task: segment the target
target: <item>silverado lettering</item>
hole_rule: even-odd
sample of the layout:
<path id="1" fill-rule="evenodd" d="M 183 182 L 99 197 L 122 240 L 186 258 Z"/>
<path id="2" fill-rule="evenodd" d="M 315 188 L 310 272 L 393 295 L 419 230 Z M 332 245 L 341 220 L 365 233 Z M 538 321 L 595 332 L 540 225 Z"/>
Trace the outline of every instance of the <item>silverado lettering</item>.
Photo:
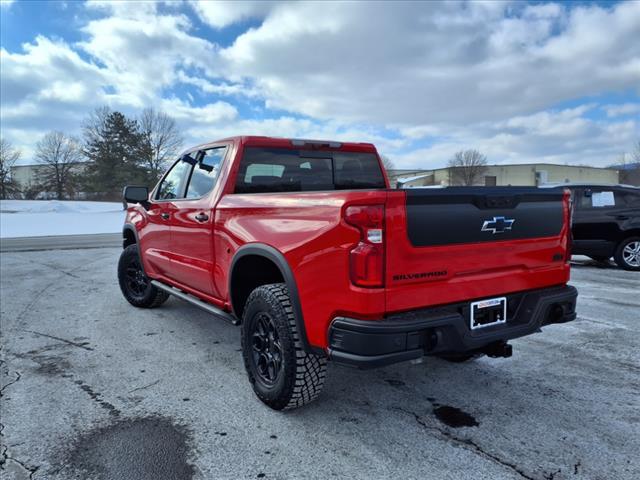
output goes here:
<path id="1" fill-rule="evenodd" d="M 443 270 L 441 271 L 435 271 L 418 273 L 398 274 L 393 276 L 393 280 L 396 281 L 413 280 L 417 279 L 434 277 L 447 276 L 447 270 Z"/>
<path id="2" fill-rule="evenodd" d="M 568 285 L 570 249 L 569 194 L 563 191 L 523 187 L 462 187 L 391 190 L 378 154 L 373 144 L 260 137 L 232 137 L 191 148 L 175 161 L 151 192 L 144 186 L 128 186 L 123 193 L 127 208 L 118 273 L 119 284 L 126 301 L 139 308 L 159 307 L 171 294 L 241 327 L 241 346 L 246 373 L 257 397 L 273 409 L 297 408 L 315 399 L 322 389 L 328 360 L 367 369 L 422 358 L 425 354 L 459 362 L 484 354 L 495 357 L 512 355 L 509 340 L 538 332 L 542 326 L 574 320 L 577 291 Z M 486 227 L 497 235 L 489 235 L 479 227 L 489 219 L 492 223 Z"/>

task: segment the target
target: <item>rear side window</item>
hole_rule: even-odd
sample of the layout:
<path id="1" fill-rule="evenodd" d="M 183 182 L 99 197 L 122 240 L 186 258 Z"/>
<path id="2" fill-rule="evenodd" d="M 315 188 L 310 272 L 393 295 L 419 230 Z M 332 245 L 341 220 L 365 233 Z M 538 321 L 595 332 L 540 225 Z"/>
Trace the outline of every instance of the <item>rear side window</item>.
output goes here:
<path id="1" fill-rule="evenodd" d="M 621 191 L 619 192 L 615 192 L 616 202 L 616 206 L 627 207 L 640 207 L 640 192 L 637 193 L 633 192 Z"/>
<path id="2" fill-rule="evenodd" d="M 581 208 L 591 209 L 606 208 L 619 207 L 617 208 L 632 207 L 636 207 L 640 206 L 640 193 L 623 190 L 614 190 L 616 191 L 606 190 L 586 189 L 581 197 L 579 204 Z"/>
<path id="3" fill-rule="evenodd" d="M 364 189 L 385 188 L 384 178 L 376 156 L 371 153 L 345 152 L 327 152 L 304 150 L 246 148 L 241 162 L 235 189 L 237 193 L 289 192 L 352 189 Z"/>

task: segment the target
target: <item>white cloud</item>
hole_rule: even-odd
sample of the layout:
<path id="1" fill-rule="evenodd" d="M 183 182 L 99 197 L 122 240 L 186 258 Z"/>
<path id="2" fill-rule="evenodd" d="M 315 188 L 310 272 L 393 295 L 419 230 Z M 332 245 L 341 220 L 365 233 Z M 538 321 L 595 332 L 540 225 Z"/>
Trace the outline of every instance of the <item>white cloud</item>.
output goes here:
<path id="1" fill-rule="evenodd" d="M 81 29 L 87 38 L 74 46 L 62 40 L 55 40 L 39 35 L 33 42 L 22 45 L 22 52 L 11 52 L 0 49 L 1 74 L 2 134 L 10 137 L 27 152 L 33 147 L 23 141 L 30 136 L 17 134 L 20 129 L 30 132 L 31 143 L 35 143 L 44 132 L 53 128 L 79 133 L 82 120 L 95 106 L 107 104 L 130 115 L 145 107 L 161 105 L 165 88 L 175 85 L 178 80 L 178 69 L 187 68 L 201 70 L 207 70 L 216 52 L 216 46 L 208 40 L 189 35 L 190 23 L 185 15 L 157 15 L 155 3 L 98 2 L 89 3 L 89 8 L 104 12 L 106 16 L 91 20 Z M 200 118 L 218 120 L 218 114 L 231 119 L 236 109 L 229 105 L 213 104 L 200 107 L 194 111 Z M 183 115 L 189 106 L 168 101 L 167 105 L 175 108 L 174 116 Z M 229 118 L 229 108 L 234 111 Z"/>
<path id="2" fill-rule="evenodd" d="M 229 122 L 235 120 L 237 116 L 237 112 L 236 108 L 229 104 L 221 101 L 200 106 L 194 106 L 183 101 L 177 98 L 171 98 L 160 100 L 160 106 L 163 111 L 170 112 L 171 116 L 180 121 L 185 121 L 185 123 L 193 125 L 204 124 L 215 124 L 221 122 Z"/>
<path id="3" fill-rule="evenodd" d="M 216 57 L 216 46 L 208 40 L 194 36 L 188 33 L 191 27 L 189 20 L 185 15 L 164 15 L 154 14 L 154 10 L 146 4 L 142 9 L 129 5 L 129 9 L 120 11 L 118 2 L 110 3 L 105 8 L 116 6 L 113 15 L 90 21 L 82 30 L 90 38 L 79 43 L 79 47 L 105 66 L 110 76 L 110 82 L 125 102 L 141 107 L 149 103 L 162 89 L 175 83 L 177 79 L 177 68 L 190 67 L 210 71 Z"/>
<path id="4" fill-rule="evenodd" d="M 610 105 L 606 105 L 602 107 L 605 111 L 607 116 L 611 118 L 626 115 L 640 114 L 640 103 L 624 103 L 626 104 Z"/>
<path id="5" fill-rule="evenodd" d="M 613 122 L 592 119 L 585 115 L 593 109 L 592 104 L 582 107 L 553 111 L 544 111 L 529 115 L 514 117 L 498 123 L 484 122 L 461 127 L 450 126 L 447 137 L 442 139 L 431 146 L 395 156 L 399 165 L 414 168 L 422 167 L 435 168 L 444 166 L 456 151 L 471 148 L 475 148 L 487 155 L 489 163 L 533 163 L 538 162 L 568 164 L 585 164 L 599 166 L 605 166 L 612 163 L 623 153 L 630 150 L 640 136 L 640 123 L 638 119 Z"/>
<path id="6" fill-rule="evenodd" d="M 192 0 L 189 2 L 202 21 L 216 28 L 223 28 L 239 21 L 252 18 L 263 17 L 276 6 L 276 2 L 263 0 L 259 1 L 248 1 L 240 0 L 228 1 L 206 0 Z"/>
<path id="7" fill-rule="evenodd" d="M 131 115 L 145 106 L 161 107 L 176 118 L 191 144 L 240 133 L 371 141 L 402 166 L 443 165 L 456 150 L 473 147 L 483 150 L 494 162 L 553 161 L 605 165 L 640 137 L 637 101 L 618 105 L 586 104 L 572 109 L 553 109 L 562 102 L 614 92 L 640 94 L 640 1 L 608 6 L 495 2 L 190 2 L 189 7 L 173 2 L 112 2 L 93 0 L 86 5 L 92 12 L 80 30 L 83 39 L 75 44 L 39 35 L 19 52 L 0 51 L 2 74 L 2 132 L 26 148 L 46 130 L 59 127 L 77 134 L 82 118 L 94 107 L 106 103 Z M 193 27 L 193 14 L 218 31 L 247 20 L 258 20 L 258 26 L 243 33 L 227 48 L 220 48 L 214 41 L 226 33 Z"/>
<path id="8" fill-rule="evenodd" d="M 28 135 L 13 135 L 13 140 L 17 142 L 30 136 L 33 144 L 40 133 L 49 129 L 77 130 L 81 119 L 96 102 L 107 102 L 107 96 L 102 88 L 105 83 L 107 75 L 104 69 L 84 60 L 63 41 L 54 41 L 38 35 L 33 43 L 23 44 L 23 53 L 12 53 L 0 48 L 0 90 L 2 125 L 2 133 L 21 131 L 28 132 Z M 27 150 L 33 146 L 21 143 Z"/>
<path id="9" fill-rule="evenodd" d="M 326 2 L 285 4 L 271 11 L 260 27 L 247 31 L 220 54 L 228 63 L 226 70 L 239 76 L 255 79 L 271 106 L 320 118 L 370 122 L 380 124 L 396 123 L 417 124 L 444 122 L 464 123 L 489 119 L 497 120 L 537 111 L 564 100 L 598 94 L 605 90 L 640 90 L 640 44 L 637 40 L 640 22 L 640 2 L 623 3 L 612 7 L 580 6 L 566 10 L 559 6 L 534 6 L 518 10 L 519 6 L 498 2 L 489 5 L 474 3 Z M 506 8 L 514 9 L 508 17 L 503 14 Z"/>
<path id="10" fill-rule="evenodd" d="M 222 82 L 214 83 L 203 77 L 189 76 L 183 71 L 178 71 L 177 79 L 182 83 L 192 85 L 198 87 L 202 92 L 222 95 L 227 96 L 240 96 L 254 98 L 259 96 L 258 91 L 250 85 L 241 83 L 232 83 Z"/>

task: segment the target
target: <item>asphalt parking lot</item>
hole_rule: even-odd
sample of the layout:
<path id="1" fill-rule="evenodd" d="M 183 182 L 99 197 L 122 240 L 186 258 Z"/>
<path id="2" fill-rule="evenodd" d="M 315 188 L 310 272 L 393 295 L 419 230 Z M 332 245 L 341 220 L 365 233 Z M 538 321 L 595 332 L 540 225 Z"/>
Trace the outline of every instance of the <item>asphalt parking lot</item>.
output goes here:
<path id="1" fill-rule="evenodd" d="M 573 283 L 580 291 L 577 322 L 545 328 L 544 333 L 513 341 L 514 355 L 511 359 L 480 359 L 470 364 L 451 364 L 435 359 L 365 372 L 330 365 L 325 389 L 318 402 L 298 411 L 279 413 L 267 409 L 253 395 L 243 370 L 238 329 L 174 298 L 156 310 L 136 310 L 124 301 L 117 286 L 115 269 L 119 248 L 2 253 L 1 271 L 2 423 L 2 479 L 172 479 L 301 478 L 574 479 L 640 479 L 640 274 L 583 262 L 572 270 Z"/>

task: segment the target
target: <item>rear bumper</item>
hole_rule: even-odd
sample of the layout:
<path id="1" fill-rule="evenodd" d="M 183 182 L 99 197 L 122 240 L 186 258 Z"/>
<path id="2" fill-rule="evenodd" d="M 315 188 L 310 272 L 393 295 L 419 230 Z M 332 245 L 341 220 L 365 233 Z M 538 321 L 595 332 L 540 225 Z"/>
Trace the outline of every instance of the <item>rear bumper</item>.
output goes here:
<path id="1" fill-rule="evenodd" d="M 417 359 L 425 355 L 446 355 L 480 351 L 538 331 L 545 325 L 568 322 L 576 318 L 575 310 L 577 291 L 573 286 L 561 286 L 507 295 L 507 323 L 473 330 L 469 328 L 469 302 L 455 304 L 395 314 L 377 321 L 338 317 L 332 323 L 329 330 L 329 358 L 336 362 L 364 368 L 372 368 L 408 360 Z"/>

